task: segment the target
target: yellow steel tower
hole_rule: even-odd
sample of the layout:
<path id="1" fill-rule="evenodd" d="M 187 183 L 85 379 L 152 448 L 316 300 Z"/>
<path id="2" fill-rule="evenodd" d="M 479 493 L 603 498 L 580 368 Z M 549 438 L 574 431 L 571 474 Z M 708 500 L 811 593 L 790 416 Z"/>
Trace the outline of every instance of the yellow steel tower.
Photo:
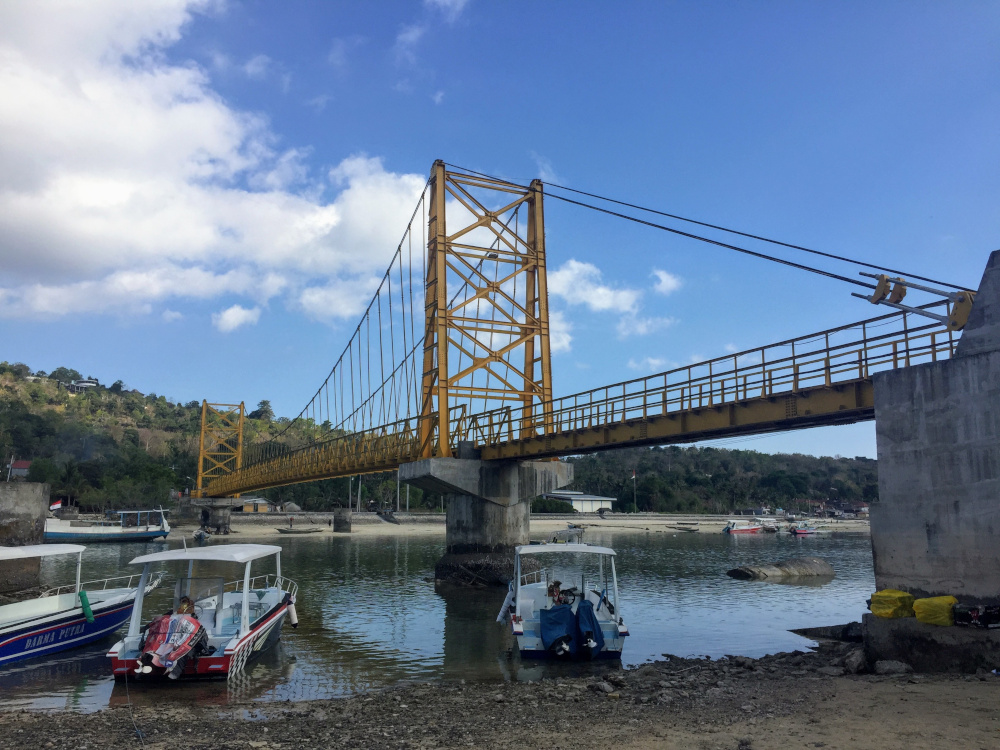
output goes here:
<path id="1" fill-rule="evenodd" d="M 244 424 L 244 404 L 235 405 L 227 404 L 213 404 L 203 401 L 202 410 L 197 482 L 192 496 L 198 498 L 202 497 L 205 484 L 216 478 L 232 473 L 242 467 L 243 430 Z"/>
<path id="2" fill-rule="evenodd" d="M 422 457 L 451 455 L 451 422 L 469 414 L 505 407 L 521 407 L 517 433 L 524 438 L 534 435 L 543 420 L 550 419 L 552 391 L 545 256 L 542 184 L 536 179 L 528 188 L 484 177 L 448 171 L 443 161 L 436 161 L 432 169 L 428 218 L 424 349 L 421 397 L 420 441 Z"/>

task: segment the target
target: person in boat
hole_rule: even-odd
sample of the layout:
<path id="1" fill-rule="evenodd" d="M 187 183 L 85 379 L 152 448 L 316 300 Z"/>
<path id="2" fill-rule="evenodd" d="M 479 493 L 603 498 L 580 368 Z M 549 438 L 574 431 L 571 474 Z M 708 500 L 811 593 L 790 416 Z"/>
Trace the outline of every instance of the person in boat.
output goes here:
<path id="1" fill-rule="evenodd" d="M 552 600 L 553 605 L 564 603 L 564 598 L 560 590 L 561 582 L 557 580 L 551 583 L 548 588 L 548 595 Z"/>

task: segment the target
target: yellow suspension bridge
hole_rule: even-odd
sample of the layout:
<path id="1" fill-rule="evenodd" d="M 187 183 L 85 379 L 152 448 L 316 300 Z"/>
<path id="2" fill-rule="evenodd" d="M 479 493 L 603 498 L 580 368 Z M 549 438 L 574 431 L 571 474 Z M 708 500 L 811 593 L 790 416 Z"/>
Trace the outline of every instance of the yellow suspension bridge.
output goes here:
<path id="1" fill-rule="evenodd" d="M 874 418 L 873 373 L 951 357 L 975 296 L 958 286 L 946 292 L 885 274 L 866 274 L 874 283 L 860 282 L 551 193 L 538 180 L 525 187 L 438 162 L 432 172 L 385 275 L 340 358 L 294 422 L 308 427 L 309 443 L 288 428 L 266 441 L 244 445 L 244 405 L 204 404 L 196 497 L 225 497 L 276 486 L 388 470 L 424 458 L 456 456 L 463 444 L 484 460 L 551 458 L 625 446 L 658 445 L 861 421 Z M 681 235 L 854 283 L 867 289 L 866 299 L 896 309 L 892 313 L 653 375 L 554 399 L 552 392 L 543 200 L 553 197 Z M 939 294 L 940 301 L 913 308 L 902 303 L 908 287 Z M 826 253 L 775 243 L 819 255 Z"/>

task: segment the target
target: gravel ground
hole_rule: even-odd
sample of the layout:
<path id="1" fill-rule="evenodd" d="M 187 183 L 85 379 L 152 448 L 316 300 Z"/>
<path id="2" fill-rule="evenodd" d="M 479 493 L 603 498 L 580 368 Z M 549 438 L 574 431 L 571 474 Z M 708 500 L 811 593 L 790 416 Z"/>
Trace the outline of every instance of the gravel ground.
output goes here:
<path id="1" fill-rule="evenodd" d="M 627 671 L 612 669 L 596 677 L 502 684 L 452 683 L 415 684 L 351 698 L 292 704 L 250 704 L 209 707 L 114 708 L 91 714 L 24 712 L 0 713 L 0 745 L 4 748 L 261 748 L 461 748 L 466 747 L 571 749 L 584 748 L 703 748 L 707 750 L 765 750 L 783 748 L 857 748 L 867 750 L 938 748 L 945 747 L 1000 749 L 1000 679 L 993 675 L 955 676 L 851 674 L 854 669 L 865 671 L 857 644 L 829 642 L 813 653 L 778 654 L 758 660 L 740 657 L 712 661 L 671 657 Z M 903 665 L 882 665 L 881 671 L 903 670 Z M 138 737 L 132 719 L 144 735 Z"/>

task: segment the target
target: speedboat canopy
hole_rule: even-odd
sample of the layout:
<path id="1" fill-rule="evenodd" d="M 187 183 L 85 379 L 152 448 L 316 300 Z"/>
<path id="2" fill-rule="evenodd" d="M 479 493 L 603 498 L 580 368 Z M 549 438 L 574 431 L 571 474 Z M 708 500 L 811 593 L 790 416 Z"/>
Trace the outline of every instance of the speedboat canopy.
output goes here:
<path id="1" fill-rule="evenodd" d="M 609 548 L 580 543 L 559 543 L 553 544 L 524 545 L 516 547 L 515 550 L 518 555 L 526 555 L 557 552 L 569 553 L 576 552 L 609 555 L 613 556 L 616 554 L 614 550 Z"/>
<path id="2" fill-rule="evenodd" d="M 187 549 L 181 548 L 139 556 L 130 561 L 130 564 L 138 564 L 158 562 L 196 561 L 210 561 L 240 563 L 245 563 L 268 556 L 279 554 L 282 550 L 281 546 L 271 545 L 247 544 L 232 544 L 209 547 Z"/>
<path id="3" fill-rule="evenodd" d="M 0 560 L 22 559 L 67 554 L 79 554 L 85 551 L 85 547 L 81 545 L 67 544 L 46 544 L 42 545 L 32 545 L 16 547 L 0 547 Z"/>

